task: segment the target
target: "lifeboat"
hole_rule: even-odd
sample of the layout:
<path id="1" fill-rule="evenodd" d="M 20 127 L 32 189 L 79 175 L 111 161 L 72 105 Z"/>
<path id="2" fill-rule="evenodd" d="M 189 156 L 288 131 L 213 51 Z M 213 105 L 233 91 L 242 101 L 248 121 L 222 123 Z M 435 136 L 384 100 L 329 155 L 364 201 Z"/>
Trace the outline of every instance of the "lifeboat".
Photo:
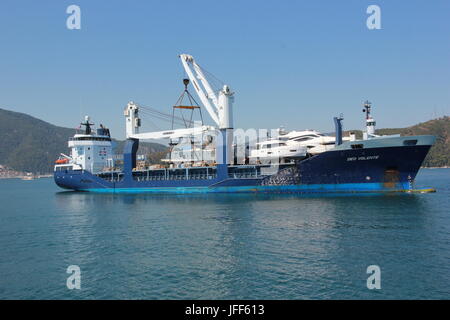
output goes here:
<path id="1" fill-rule="evenodd" d="M 66 158 L 62 158 L 64 159 L 57 159 L 55 162 L 55 164 L 66 164 L 70 161 Z"/>

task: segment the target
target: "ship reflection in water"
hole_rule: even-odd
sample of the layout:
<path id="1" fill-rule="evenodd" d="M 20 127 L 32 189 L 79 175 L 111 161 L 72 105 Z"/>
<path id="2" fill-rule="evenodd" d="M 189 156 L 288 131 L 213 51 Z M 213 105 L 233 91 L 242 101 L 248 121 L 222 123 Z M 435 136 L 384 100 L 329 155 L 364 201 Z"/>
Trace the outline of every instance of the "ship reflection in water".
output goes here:
<path id="1" fill-rule="evenodd" d="M 445 258 L 442 254 L 442 231 L 431 212 L 436 211 L 431 195 L 398 194 L 386 195 L 318 195 L 224 194 L 186 195 L 112 194 L 95 194 L 79 192 L 58 192 L 55 197 L 57 207 L 66 213 L 59 218 L 72 226 L 66 236 L 89 244 L 90 248 L 84 268 L 94 273 L 88 285 L 96 298 L 117 298 L 223 299 L 252 298 L 271 299 L 331 298 L 389 298 L 442 297 L 444 287 L 440 281 L 450 280 L 450 272 L 430 272 L 442 268 Z M 366 288 L 366 268 L 372 264 L 379 265 L 382 271 L 382 291 L 373 292 Z M 114 292 L 101 291 L 102 286 L 113 286 Z M 419 290 L 432 287 L 441 289 L 430 292 Z M 98 283 L 102 279 L 108 279 L 107 283 Z"/>
<path id="2" fill-rule="evenodd" d="M 96 194 L 85 192 L 60 192 L 51 179 L 37 179 L 32 181 L 0 180 L 0 200 L 2 204 L 2 222 L 0 226 L 0 272 L 2 276 L 0 291 L 1 299 L 255 299 L 314 299 L 427 298 L 444 299 L 449 297 L 450 268 L 448 264 L 450 248 L 450 217 L 447 212 L 450 202 L 449 169 L 421 170 L 417 187 L 432 184 L 438 191 L 432 194 L 346 195 L 310 195 L 306 196 L 261 194 L 152 195 L 146 194 Z M 381 290 L 367 290 L 367 269 L 368 265 L 378 265 L 381 270 Z M 67 290 L 67 268 L 77 264 L 81 270 L 81 290 Z"/>

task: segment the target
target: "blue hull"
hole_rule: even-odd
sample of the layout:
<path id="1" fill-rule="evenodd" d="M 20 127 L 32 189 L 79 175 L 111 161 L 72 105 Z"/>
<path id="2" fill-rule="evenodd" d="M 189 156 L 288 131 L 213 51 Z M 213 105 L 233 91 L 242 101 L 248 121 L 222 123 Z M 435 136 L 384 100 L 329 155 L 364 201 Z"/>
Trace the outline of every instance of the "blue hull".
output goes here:
<path id="1" fill-rule="evenodd" d="M 251 192 L 274 193 L 371 192 L 396 192 L 410 189 L 413 181 L 431 145 L 417 145 L 413 146 L 385 147 L 365 149 L 356 149 L 329 151 L 283 168 L 273 175 L 254 178 L 234 178 L 229 176 L 229 168 L 225 165 L 217 165 L 217 175 L 209 179 L 195 179 L 183 178 L 179 180 L 158 180 L 140 181 L 131 170 L 125 170 L 123 180 L 112 182 L 86 171 L 56 171 L 54 176 L 56 184 L 62 188 L 81 191 L 102 192 L 117 192 L 137 193 L 141 192 L 162 193 L 230 193 Z"/>

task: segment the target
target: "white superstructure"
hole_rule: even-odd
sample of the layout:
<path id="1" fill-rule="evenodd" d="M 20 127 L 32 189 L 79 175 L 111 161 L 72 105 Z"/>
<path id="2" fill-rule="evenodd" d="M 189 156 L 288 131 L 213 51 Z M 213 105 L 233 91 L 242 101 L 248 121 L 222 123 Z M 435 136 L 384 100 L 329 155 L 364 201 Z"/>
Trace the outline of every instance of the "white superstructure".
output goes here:
<path id="1" fill-rule="evenodd" d="M 379 136 L 375 134 L 375 127 L 376 123 L 372 116 L 371 115 L 371 103 L 367 100 L 364 104 L 364 108 L 363 110 L 366 114 L 366 131 L 363 132 L 363 140 L 379 137 Z"/>
<path id="2" fill-rule="evenodd" d="M 69 139 L 68 146 L 71 150 L 70 155 L 61 154 L 60 158 L 56 161 L 55 170 L 86 170 L 92 173 L 96 173 L 109 170 L 114 166 L 114 162 L 112 154 L 112 145 L 109 130 L 101 125 L 95 132 L 92 128 L 93 124 L 89 122 L 90 118 L 86 115 L 84 123 L 81 123 L 85 128 L 84 132 L 75 134 L 72 138 Z"/>

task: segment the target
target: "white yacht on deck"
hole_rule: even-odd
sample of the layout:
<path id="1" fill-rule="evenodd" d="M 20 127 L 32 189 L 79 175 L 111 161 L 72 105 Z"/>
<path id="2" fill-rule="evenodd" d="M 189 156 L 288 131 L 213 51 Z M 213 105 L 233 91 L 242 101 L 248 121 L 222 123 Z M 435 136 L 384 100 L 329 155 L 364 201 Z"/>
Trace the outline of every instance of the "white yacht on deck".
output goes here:
<path id="1" fill-rule="evenodd" d="M 335 137 L 326 135 L 314 130 L 295 131 L 285 132 L 279 130 L 279 139 L 294 144 L 298 144 L 307 148 L 307 152 L 312 155 L 318 154 L 332 149 L 335 145 Z M 351 137 L 343 137 L 342 140 L 345 141 L 349 141 Z"/>
<path id="2" fill-rule="evenodd" d="M 330 150 L 335 147 L 335 137 L 326 135 L 314 130 L 294 131 L 287 132 L 281 127 L 278 131 L 278 137 L 269 139 L 265 141 L 256 144 L 256 149 L 252 150 L 250 154 L 250 158 L 267 159 L 273 158 L 286 159 L 301 159 L 306 157 L 309 155 L 315 155 Z M 349 141 L 351 137 L 344 137 L 342 141 Z"/>

